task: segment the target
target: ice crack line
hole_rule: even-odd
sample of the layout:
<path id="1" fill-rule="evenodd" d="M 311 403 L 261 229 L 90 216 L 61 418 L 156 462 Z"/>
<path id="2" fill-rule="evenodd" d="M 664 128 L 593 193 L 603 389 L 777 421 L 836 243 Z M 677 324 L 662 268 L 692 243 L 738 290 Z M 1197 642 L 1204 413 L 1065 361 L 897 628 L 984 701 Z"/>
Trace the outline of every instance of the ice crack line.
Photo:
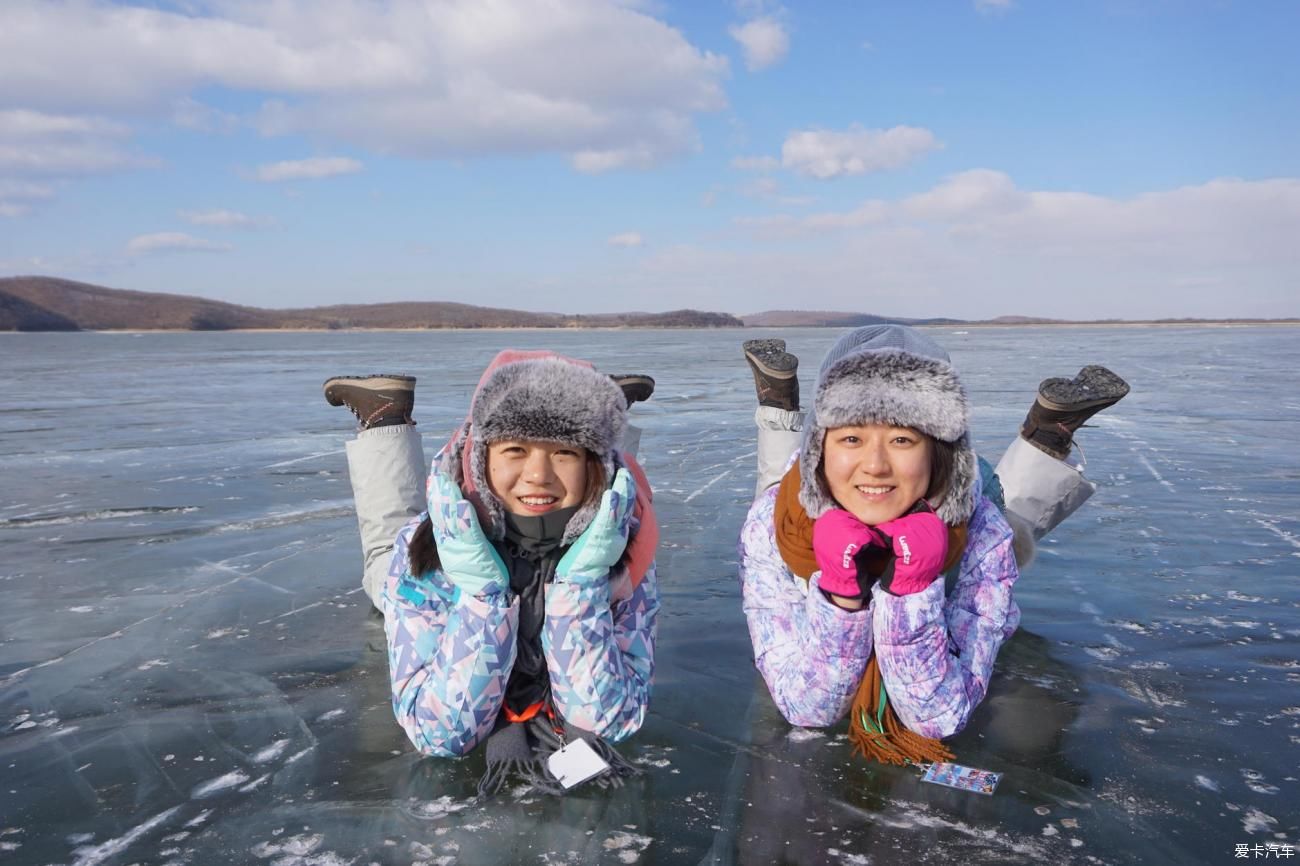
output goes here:
<path id="1" fill-rule="evenodd" d="M 731 473 L 733 469 L 727 469 L 702 486 L 685 497 L 684 502 L 689 502 Z"/>
<path id="2" fill-rule="evenodd" d="M 263 467 L 265 469 L 279 468 L 318 459 L 324 457 L 340 454 L 345 452 L 338 450 L 330 450 L 332 451 L 323 452 L 302 457 L 274 463 Z"/>
<path id="3" fill-rule="evenodd" d="M 1145 455 L 1137 454 L 1138 459 L 1147 469 L 1150 473 L 1161 485 L 1165 487 L 1171 492 L 1176 492 L 1176 488 L 1168 481 L 1164 479 L 1157 469 L 1152 465 Z"/>
<path id="4" fill-rule="evenodd" d="M 1281 529 L 1274 524 L 1262 519 L 1256 518 L 1255 521 L 1258 525 L 1275 534 L 1294 547 L 1300 549 L 1300 539 L 1298 539 L 1292 534 Z"/>

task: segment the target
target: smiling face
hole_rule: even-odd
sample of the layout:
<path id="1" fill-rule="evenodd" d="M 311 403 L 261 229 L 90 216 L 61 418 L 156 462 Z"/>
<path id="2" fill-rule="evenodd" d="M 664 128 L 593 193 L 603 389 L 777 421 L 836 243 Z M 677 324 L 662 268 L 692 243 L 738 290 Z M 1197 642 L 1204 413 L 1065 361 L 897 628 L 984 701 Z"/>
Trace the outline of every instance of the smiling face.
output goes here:
<path id="1" fill-rule="evenodd" d="M 930 438 L 911 428 L 877 424 L 832 428 L 826 432 L 821 470 L 831 494 L 838 504 L 863 523 L 874 526 L 901 516 L 919 499 L 924 497 L 930 485 L 933 442 Z"/>
<path id="2" fill-rule="evenodd" d="M 585 499 L 588 477 L 588 452 L 581 447 L 529 440 L 500 440 L 489 444 L 487 451 L 487 469 L 489 486 L 508 512 L 521 516 L 537 516 L 562 508 L 579 505 Z"/>

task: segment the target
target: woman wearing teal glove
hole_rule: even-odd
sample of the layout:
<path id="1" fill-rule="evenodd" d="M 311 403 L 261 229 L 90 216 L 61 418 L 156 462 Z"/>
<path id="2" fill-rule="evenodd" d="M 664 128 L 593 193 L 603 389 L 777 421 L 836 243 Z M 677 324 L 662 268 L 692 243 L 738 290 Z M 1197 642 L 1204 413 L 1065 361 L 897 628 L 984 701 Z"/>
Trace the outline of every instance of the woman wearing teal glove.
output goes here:
<path id="1" fill-rule="evenodd" d="M 658 599 L 654 562 L 657 533 L 649 486 L 634 459 L 619 451 L 626 424 L 626 398 L 618 385 L 586 364 L 549 353 L 506 351 L 497 356 L 481 378 L 466 421 L 434 459 L 423 498 L 427 509 L 397 534 L 384 582 L 373 581 L 375 602 L 385 617 L 395 715 L 417 748 L 430 755 L 459 757 L 485 741 L 488 767 L 479 790 L 486 795 L 499 789 L 513 773 L 553 794 L 564 790 L 546 760 L 568 742 L 583 739 L 609 767 L 594 778 L 606 785 L 633 771 L 609 745 L 635 733 L 645 721 L 652 679 Z M 371 497 L 399 497 L 385 468 L 366 472 L 380 455 L 391 464 L 396 441 L 380 441 L 382 426 L 371 444 L 349 445 L 349 462 L 364 537 L 369 515 L 386 513 Z M 344 392 L 338 383 L 384 385 L 378 376 L 371 380 L 332 380 L 340 402 L 350 406 L 366 395 Z M 402 420 L 396 437 L 414 438 L 408 410 L 387 413 Z M 384 417 L 378 407 L 357 417 Z"/>

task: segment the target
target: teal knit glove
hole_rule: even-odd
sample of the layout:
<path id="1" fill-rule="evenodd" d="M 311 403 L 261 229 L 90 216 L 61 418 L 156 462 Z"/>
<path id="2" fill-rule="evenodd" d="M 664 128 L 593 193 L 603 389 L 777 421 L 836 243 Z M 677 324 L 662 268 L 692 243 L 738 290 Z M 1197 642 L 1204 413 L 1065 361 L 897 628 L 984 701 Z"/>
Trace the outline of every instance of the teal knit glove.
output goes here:
<path id="1" fill-rule="evenodd" d="M 557 578 L 572 583 L 588 583 L 605 578 L 611 567 L 619 561 L 627 545 L 630 522 L 635 502 L 635 484 L 627 468 L 619 468 L 611 487 L 604 492 L 594 519 L 559 561 L 556 568 Z"/>
<path id="2" fill-rule="evenodd" d="M 474 508 L 443 469 L 437 469 L 430 476 L 427 489 L 428 511 L 443 573 L 462 592 L 477 596 L 489 593 L 505 593 L 509 586 L 508 572 L 498 552 L 482 531 Z"/>

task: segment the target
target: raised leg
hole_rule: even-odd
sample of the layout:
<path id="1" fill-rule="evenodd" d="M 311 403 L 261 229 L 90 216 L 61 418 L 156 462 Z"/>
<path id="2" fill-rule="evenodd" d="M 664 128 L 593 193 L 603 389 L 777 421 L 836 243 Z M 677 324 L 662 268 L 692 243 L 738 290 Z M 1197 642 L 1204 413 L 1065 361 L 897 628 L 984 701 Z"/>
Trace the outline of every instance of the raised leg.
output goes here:
<path id="1" fill-rule="evenodd" d="M 425 483 L 428 471 L 419 434 L 413 425 L 396 425 L 363 430 L 346 446 L 350 476 L 360 534 L 363 563 L 362 587 L 376 608 L 387 577 L 394 538 L 399 530 L 425 509 Z"/>
<path id="2" fill-rule="evenodd" d="M 357 417 L 360 429 L 356 438 L 345 445 L 359 528 L 363 560 L 362 586 L 374 606 L 382 610 L 379 600 L 386 580 L 392 547 L 397 531 L 425 509 L 425 481 L 428 470 L 421 443 L 412 418 L 415 378 L 403 375 L 382 374 L 363 377 L 334 377 L 324 383 L 324 394 L 329 405 L 346 407 Z"/>

